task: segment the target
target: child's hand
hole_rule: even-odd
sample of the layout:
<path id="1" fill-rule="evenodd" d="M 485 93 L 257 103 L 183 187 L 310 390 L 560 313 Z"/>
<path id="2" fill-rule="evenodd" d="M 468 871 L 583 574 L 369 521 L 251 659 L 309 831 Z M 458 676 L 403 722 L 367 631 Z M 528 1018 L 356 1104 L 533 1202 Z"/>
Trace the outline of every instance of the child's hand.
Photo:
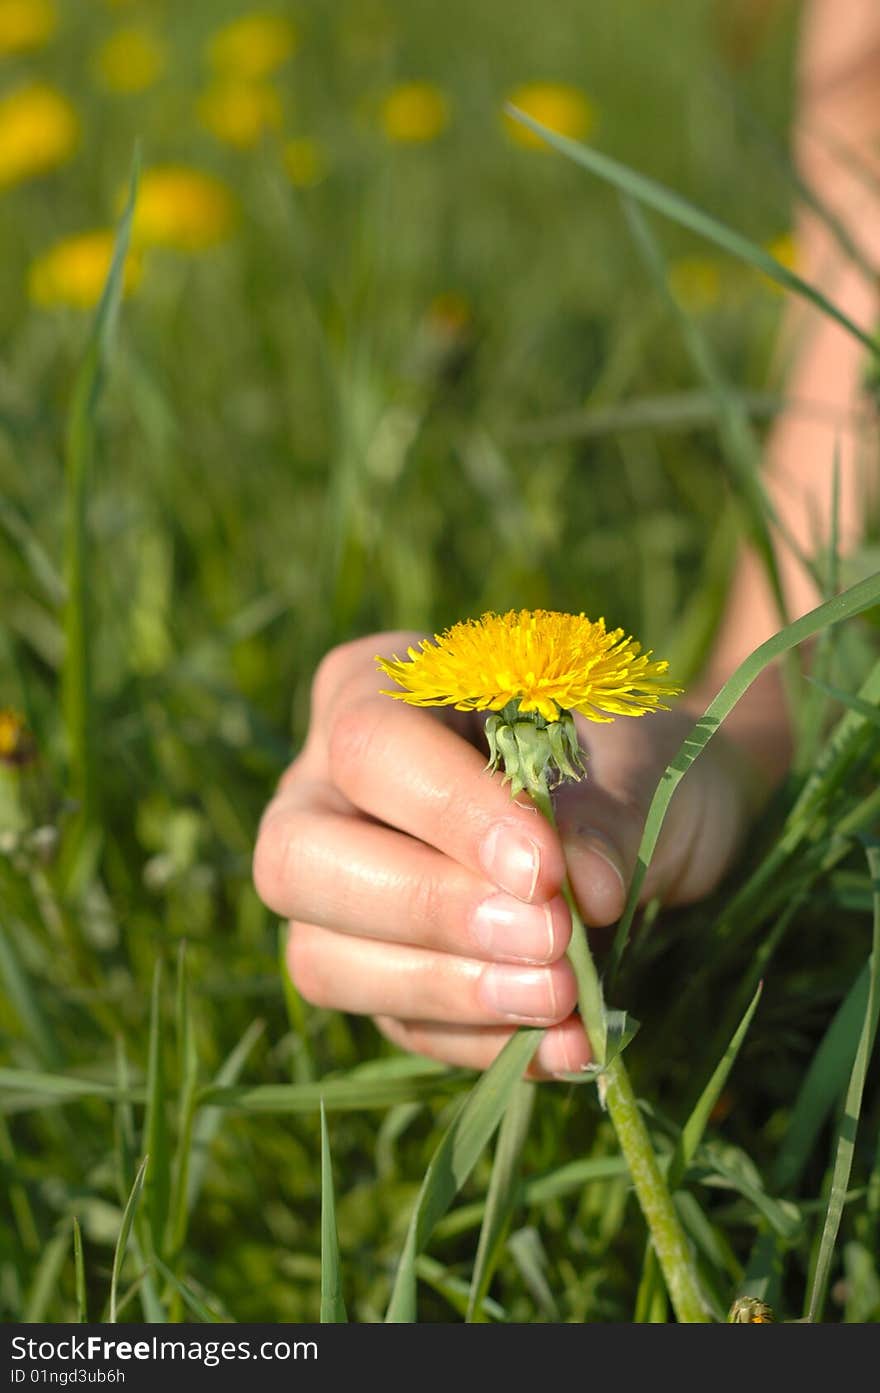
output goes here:
<path id="1" fill-rule="evenodd" d="M 482 716 L 419 710 L 383 695 L 374 655 L 401 653 L 420 636 L 398 632 L 358 640 L 327 655 L 314 681 L 311 725 L 304 749 L 288 770 L 262 821 L 253 862 L 256 887 L 269 908 L 292 920 L 287 964 L 301 995 L 316 1005 L 372 1015 L 388 1038 L 407 1049 L 480 1070 L 489 1065 L 517 1024 L 548 1027 L 532 1066 L 535 1077 L 576 1070 L 589 1061 L 588 1045 L 576 1014 L 576 983 L 565 953 L 572 925 L 561 891 L 566 855 L 573 888 L 588 926 L 606 926 L 620 918 L 648 806 L 660 777 L 699 713 L 680 709 L 602 725 L 580 722 L 588 776 L 556 795 L 559 836 L 524 797 L 513 803 L 499 775 L 486 774 Z M 732 860 L 746 825 L 752 775 L 749 761 L 719 734 L 688 773 L 673 799 L 642 895 L 683 904 L 712 890 Z"/>

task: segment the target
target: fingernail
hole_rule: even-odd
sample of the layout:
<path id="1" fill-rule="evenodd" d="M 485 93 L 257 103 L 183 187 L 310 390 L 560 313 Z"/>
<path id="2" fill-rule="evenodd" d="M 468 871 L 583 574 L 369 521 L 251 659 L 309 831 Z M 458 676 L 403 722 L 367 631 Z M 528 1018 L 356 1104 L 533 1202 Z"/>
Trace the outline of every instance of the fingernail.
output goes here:
<path id="1" fill-rule="evenodd" d="M 537 844 L 517 827 L 499 822 L 491 828 L 484 839 L 480 851 L 481 865 L 490 879 L 502 889 L 521 900 L 528 901 L 534 895 L 540 868 L 540 852 Z"/>
<path id="2" fill-rule="evenodd" d="M 521 969 L 493 964 L 483 972 L 478 988 L 483 1004 L 497 1016 L 532 1021 L 554 1019 L 558 1013 L 552 973 L 545 969 Z"/>
<path id="3" fill-rule="evenodd" d="M 620 854 L 604 835 L 590 828 L 579 828 L 571 839 L 566 841 L 566 855 L 581 856 L 585 851 L 599 857 L 614 871 L 622 887 L 626 888 L 625 872 Z"/>
<path id="4" fill-rule="evenodd" d="M 500 893 L 489 897 L 477 906 L 472 921 L 474 936 L 483 955 L 490 958 L 504 958 L 535 963 L 546 963 L 557 957 L 556 946 L 558 937 L 564 929 L 564 917 L 567 912 L 563 901 L 558 898 L 543 906 L 525 904 L 511 895 Z M 557 930 L 556 918 L 561 918 L 562 922 Z"/>

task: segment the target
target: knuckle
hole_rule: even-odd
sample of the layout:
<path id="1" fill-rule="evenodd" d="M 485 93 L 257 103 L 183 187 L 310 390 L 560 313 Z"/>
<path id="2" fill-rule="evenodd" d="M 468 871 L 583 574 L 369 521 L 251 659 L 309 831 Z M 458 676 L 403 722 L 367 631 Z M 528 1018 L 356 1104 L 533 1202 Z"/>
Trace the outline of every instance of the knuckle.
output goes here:
<path id="1" fill-rule="evenodd" d="M 418 876 L 411 888 L 409 910 L 412 924 L 418 932 L 419 939 L 426 947 L 434 946 L 443 938 L 446 921 L 446 914 L 449 897 L 448 890 L 432 875 Z"/>

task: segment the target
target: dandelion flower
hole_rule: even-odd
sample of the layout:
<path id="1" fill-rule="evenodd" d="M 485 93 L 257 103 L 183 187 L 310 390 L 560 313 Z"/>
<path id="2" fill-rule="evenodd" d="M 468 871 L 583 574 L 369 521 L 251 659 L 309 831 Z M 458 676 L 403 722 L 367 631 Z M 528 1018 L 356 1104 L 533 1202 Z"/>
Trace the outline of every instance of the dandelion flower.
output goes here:
<path id="1" fill-rule="evenodd" d="M 298 188 L 310 188 L 321 182 L 327 174 L 327 157 L 322 147 L 316 140 L 306 137 L 297 137 L 289 140 L 285 143 L 283 153 L 284 166 L 291 183 Z"/>
<path id="2" fill-rule="evenodd" d="M 394 87 L 385 97 L 381 110 L 381 124 L 387 139 L 393 143 L 423 143 L 431 141 L 438 137 L 448 125 L 449 111 L 447 100 L 441 90 L 428 82 L 411 82 Z"/>
<path id="3" fill-rule="evenodd" d="M 110 91 L 121 94 L 135 94 L 146 90 L 158 80 L 165 66 L 165 48 L 150 30 L 139 28 L 126 28 L 118 30 L 103 42 L 96 53 L 95 66 L 100 81 Z"/>
<path id="4" fill-rule="evenodd" d="M 0 99 L 0 190 L 45 173 L 67 161 L 75 150 L 79 133 L 79 122 L 74 108 L 62 94 L 46 84 L 33 83 L 18 88 Z"/>
<path id="5" fill-rule="evenodd" d="M 510 93 L 507 100 L 510 104 L 558 134 L 574 139 L 585 139 L 596 125 L 594 107 L 580 90 L 567 84 L 546 82 L 534 82 L 521 86 Z M 546 144 L 539 135 L 510 116 L 505 115 L 504 124 L 508 135 L 517 143 L 524 146 L 546 149 Z"/>
<path id="6" fill-rule="evenodd" d="M 0 713 L 0 763 L 12 766 L 21 766 L 31 762 L 36 757 L 36 745 L 23 717 L 19 712 L 9 708 L 1 708 Z"/>
<path id="7" fill-rule="evenodd" d="M 41 47 L 51 39 L 57 29 L 58 17 L 54 0 L 0 0 L 0 55 L 21 53 Z"/>
<path id="8" fill-rule="evenodd" d="M 686 310 L 693 313 L 699 313 L 717 305 L 722 297 L 722 275 L 719 263 L 711 258 L 694 256 L 680 258 L 673 262 L 669 271 L 670 288 Z"/>
<path id="9" fill-rule="evenodd" d="M 255 147 L 266 133 L 279 129 L 282 123 L 282 107 L 277 91 L 264 83 L 225 80 L 214 84 L 204 93 L 199 103 L 199 114 L 203 125 L 217 138 L 227 144 L 243 149 Z"/>
<path id="10" fill-rule="evenodd" d="M 235 208 L 232 195 L 221 181 L 203 171 L 183 166 L 162 166 L 146 171 L 140 182 L 134 218 L 133 235 L 137 244 L 164 246 L 197 253 L 219 242 L 229 235 L 234 222 Z"/>
<path id="11" fill-rule="evenodd" d="M 408 650 L 408 660 L 378 660 L 380 668 L 405 690 L 387 693 L 416 706 L 453 705 L 456 709 L 498 711 L 514 700 L 522 713 L 537 712 L 549 723 L 558 719 L 561 712 L 575 711 L 593 721 L 607 721 L 618 715 L 640 716 L 661 705 L 660 697 L 676 694 L 680 689 L 663 679 L 669 664 L 654 660 L 622 629 L 607 631 L 604 619 L 592 621 L 584 616 L 541 610 L 520 610 L 500 615 L 490 612 L 478 619 L 462 622 Z"/>
<path id="12" fill-rule="evenodd" d="M 290 21 L 278 15 L 259 13 L 241 17 L 218 30 L 209 41 L 207 53 L 209 61 L 214 70 L 224 76 L 253 81 L 266 77 L 281 67 L 296 50 L 299 41 L 296 30 Z"/>
<path id="13" fill-rule="evenodd" d="M 93 307 L 99 299 L 109 272 L 114 246 L 114 233 L 108 229 L 97 229 L 66 238 L 56 243 L 31 263 L 28 275 L 28 291 L 32 301 L 45 309 L 65 305 L 84 310 Z M 131 292 L 141 280 L 139 258 L 130 254 L 126 261 L 123 283 L 126 292 Z"/>

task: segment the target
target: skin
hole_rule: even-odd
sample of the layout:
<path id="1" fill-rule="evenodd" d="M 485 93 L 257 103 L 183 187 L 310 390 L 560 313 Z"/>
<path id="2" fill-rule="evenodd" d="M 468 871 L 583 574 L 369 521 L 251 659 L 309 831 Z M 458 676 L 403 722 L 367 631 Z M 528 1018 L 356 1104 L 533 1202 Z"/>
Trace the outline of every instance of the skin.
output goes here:
<path id="1" fill-rule="evenodd" d="M 557 834 L 523 797 L 513 804 L 499 776 L 487 775 L 481 716 L 412 708 L 383 696 L 374 656 L 402 654 L 418 633 L 380 634 L 336 648 L 325 657 L 314 679 L 309 735 L 262 818 L 254 856 L 255 885 L 268 907 L 291 922 L 287 965 L 301 995 L 316 1005 L 370 1015 L 394 1044 L 458 1065 L 485 1069 L 518 1024 L 547 1027 L 530 1072 L 542 1078 L 576 1070 L 589 1061 L 588 1045 L 576 1014 L 574 976 L 564 955 L 572 924 L 560 892 L 566 862 L 585 923 L 596 931 L 620 916 L 650 798 L 663 771 L 697 717 L 740 661 L 779 627 L 780 619 L 756 558 L 742 551 L 724 620 L 706 674 L 673 710 L 601 725 L 580 722 L 589 778 L 559 791 Z M 804 175 L 876 264 L 880 262 L 878 195 L 827 150 L 841 142 L 880 177 L 880 9 L 874 0 L 817 0 L 804 8 L 794 149 Z M 695 901 L 713 889 L 733 863 L 756 811 L 789 764 L 791 741 L 780 679 L 770 671 L 751 688 L 676 790 L 643 893 L 672 905 Z M 766 487 L 798 544 L 811 554 L 828 530 L 830 462 L 838 449 L 841 469 L 840 522 L 845 549 L 857 540 L 865 507 L 858 432 L 792 409 L 780 418 L 767 443 Z M 790 396 L 823 404 L 839 422 L 858 404 L 863 354 L 840 328 L 798 305 L 784 326 Z M 850 265 L 819 220 L 806 213 L 797 227 L 800 272 L 817 283 L 856 321 L 869 328 L 877 322 L 877 283 Z M 814 584 L 780 542 L 778 556 L 790 619 L 818 602 Z"/>

